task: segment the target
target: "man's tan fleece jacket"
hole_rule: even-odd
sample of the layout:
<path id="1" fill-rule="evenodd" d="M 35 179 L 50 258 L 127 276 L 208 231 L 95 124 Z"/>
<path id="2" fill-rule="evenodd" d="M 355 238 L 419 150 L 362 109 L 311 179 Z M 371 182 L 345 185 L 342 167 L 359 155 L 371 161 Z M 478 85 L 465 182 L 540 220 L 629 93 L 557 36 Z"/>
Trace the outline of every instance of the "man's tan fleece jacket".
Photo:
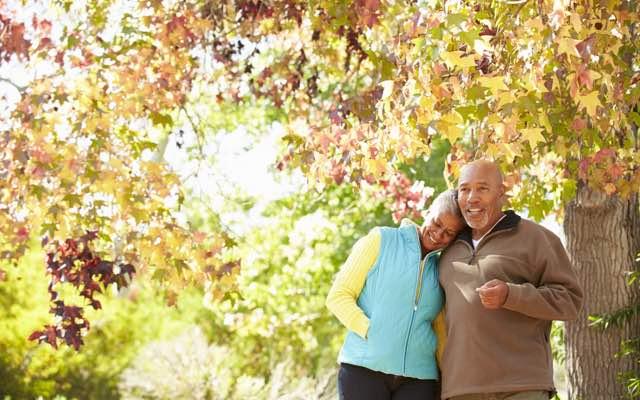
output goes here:
<path id="1" fill-rule="evenodd" d="M 575 320 L 581 306 L 583 294 L 564 248 L 557 236 L 534 222 L 522 219 L 510 210 L 506 216 L 481 241 L 474 250 L 470 230 L 463 231 L 452 245 L 443 252 L 440 261 L 440 282 L 445 292 L 446 327 L 447 339 L 442 362 L 442 399 L 465 394 L 537 390 L 554 391 L 552 358 L 549 340 L 551 320 Z M 502 309 L 492 310 L 483 308 L 476 289 L 493 278 L 507 282 L 510 291 Z"/>

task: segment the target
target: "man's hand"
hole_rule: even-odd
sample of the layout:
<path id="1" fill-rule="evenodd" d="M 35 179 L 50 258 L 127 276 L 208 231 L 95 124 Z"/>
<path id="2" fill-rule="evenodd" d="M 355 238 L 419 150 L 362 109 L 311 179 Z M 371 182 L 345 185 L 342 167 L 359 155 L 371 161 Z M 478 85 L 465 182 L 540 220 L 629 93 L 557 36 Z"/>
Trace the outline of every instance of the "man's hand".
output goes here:
<path id="1" fill-rule="evenodd" d="M 509 291 L 509 289 L 506 283 L 498 279 L 494 279 L 487 282 L 476 290 L 480 297 L 481 302 L 486 309 L 498 309 L 502 307 L 506 301 Z"/>

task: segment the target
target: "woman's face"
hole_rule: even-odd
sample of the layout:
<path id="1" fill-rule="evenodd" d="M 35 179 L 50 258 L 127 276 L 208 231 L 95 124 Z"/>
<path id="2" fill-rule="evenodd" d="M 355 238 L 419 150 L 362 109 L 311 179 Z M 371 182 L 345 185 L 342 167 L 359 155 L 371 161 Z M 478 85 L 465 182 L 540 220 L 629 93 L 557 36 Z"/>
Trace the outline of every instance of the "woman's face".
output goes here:
<path id="1" fill-rule="evenodd" d="M 451 213 L 443 212 L 436 214 L 430 212 L 427 216 L 425 221 L 420 229 L 420 239 L 422 248 L 428 252 L 447 246 L 464 227 L 464 223 L 462 219 Z"/>

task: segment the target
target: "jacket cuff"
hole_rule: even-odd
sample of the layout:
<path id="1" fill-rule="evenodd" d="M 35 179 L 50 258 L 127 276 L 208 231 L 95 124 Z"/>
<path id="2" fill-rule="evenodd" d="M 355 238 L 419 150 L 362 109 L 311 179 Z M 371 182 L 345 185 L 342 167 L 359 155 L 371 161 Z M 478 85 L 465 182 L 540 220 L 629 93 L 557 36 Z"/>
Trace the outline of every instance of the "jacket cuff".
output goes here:
<path id="1" fill-rule="evenodd" d="M 521 300 L 523 293 L 524 288 L 520 285 L 515 284 L 511 283 L 506 283 L 509 290 L 506 300 L 502 307 L 509 310 L 516 311 Z"/>

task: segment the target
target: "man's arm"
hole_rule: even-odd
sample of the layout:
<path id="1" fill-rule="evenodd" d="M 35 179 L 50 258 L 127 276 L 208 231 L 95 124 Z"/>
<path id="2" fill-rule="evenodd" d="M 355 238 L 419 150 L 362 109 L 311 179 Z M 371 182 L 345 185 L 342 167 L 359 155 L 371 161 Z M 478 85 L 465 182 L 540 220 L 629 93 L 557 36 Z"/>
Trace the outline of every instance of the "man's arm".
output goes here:
<path id="1" fill-rule="evenodd" d="M 483 305 L 488 308 L 502 308 L 521 313 L 533 318 L 548 320 L 571 320 L 576 319 L 582 305 L 583 293 L 572 268 L 567 254 L 559 239 L 551 233 L 545 233 L 541 242 L 536 244 L 536 254 L 533 258 L 535 265 L 531 267 L 542 268 L 542 273 L 539 286 L 530 283 L 505 283 L 499 280 L 491 280 L 478 289 Z"/>
<path id="2" fill-rule="evenodd" d="M 369 320 L 360 307 L 356 303 L 364 285 L 369 271 L 374 264 L 379 254 L 381 237 L 379 229 L 374 229 L 367 235 L 356 242 L 347 260 L 337 274 L 326 300 L 326 305 L 329 309 L 340 321 L 347 328 L 365 339 L 369 326 Z"/>

